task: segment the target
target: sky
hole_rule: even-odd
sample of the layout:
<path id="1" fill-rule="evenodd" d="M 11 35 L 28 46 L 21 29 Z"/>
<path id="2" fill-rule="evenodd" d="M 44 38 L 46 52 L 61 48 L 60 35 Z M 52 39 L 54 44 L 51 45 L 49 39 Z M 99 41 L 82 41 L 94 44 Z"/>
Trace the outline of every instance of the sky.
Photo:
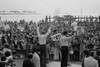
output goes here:
<path id="1" fill-rule="evenodd" d="M 68 15 L 66 14 L 79 15 L 84 15 L 82 16 L 87 15 L 99 15 L 100 13 L 100 0 L 0 0 L 0 10 L 9 10 L 7 11 L 14 10 L 20 10 L 18 11 L 23 10 L 33 10 L 42 15 L 57 15 L 57 14 L 61 15 L 65 14 Z"/>

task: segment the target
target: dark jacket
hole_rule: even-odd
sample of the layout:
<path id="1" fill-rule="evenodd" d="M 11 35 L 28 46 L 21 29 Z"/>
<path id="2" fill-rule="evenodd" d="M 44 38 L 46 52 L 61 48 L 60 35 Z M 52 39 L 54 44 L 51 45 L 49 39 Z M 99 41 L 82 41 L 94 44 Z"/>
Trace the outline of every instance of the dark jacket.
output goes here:
<path id="1" fill-rule="evenodd" d="M 98 61 L 98 66 L 100 67 L 100 56 L 99 56 L 97 58 L 96 56 L 96 60 Z"/>
<path id="2" fill-rule="evenodd" d="M 23 62 L 22 67 L 35 67 L 33 63 L 30 59 L 25 59 Z"/>
<path id="3" fill-rule="evenodd" d="M 0 67 L 5 67 L 6 63 L 4 62 L 0 62 Z"/>

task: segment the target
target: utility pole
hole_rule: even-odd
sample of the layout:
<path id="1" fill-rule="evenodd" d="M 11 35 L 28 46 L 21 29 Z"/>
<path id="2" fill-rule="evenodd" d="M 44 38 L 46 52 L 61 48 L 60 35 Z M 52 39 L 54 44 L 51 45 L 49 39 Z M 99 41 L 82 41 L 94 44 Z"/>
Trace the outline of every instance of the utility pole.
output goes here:
<path id="1" fill-rule="evenodd" d="M 80 9 L 81 17 L 81 22 L 82 20 L 82 8 Z"/>

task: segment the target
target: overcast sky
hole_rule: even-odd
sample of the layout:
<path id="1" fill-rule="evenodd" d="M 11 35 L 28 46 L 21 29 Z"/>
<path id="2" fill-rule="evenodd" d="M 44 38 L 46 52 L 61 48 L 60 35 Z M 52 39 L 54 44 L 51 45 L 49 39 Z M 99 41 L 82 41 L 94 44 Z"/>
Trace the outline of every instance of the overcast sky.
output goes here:
<path id="1" fill-rule="evenodd" d="M 58 12 L 60 14 L 70 14 L 81 15 L 81 8 L 82 10 L 82 15 L 87 15 L 91 14 L 92 15 L 96 15 L 100 14 L 100 0 L 0 0 L 0 10 L 32 10 L 36 11 L 41 14 L 49 15 L 53 15 L 57 13 Z"/>

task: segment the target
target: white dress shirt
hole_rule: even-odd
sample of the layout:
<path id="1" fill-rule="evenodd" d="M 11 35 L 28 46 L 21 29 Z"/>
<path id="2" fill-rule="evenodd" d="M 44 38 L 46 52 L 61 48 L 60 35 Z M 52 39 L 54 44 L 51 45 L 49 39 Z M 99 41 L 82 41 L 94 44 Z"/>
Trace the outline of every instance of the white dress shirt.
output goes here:
<path id="1" fill-rule="evenodd" d="M 40 67 L 40 59 L 39 55 L 35 52 L 33 55 L 32 62 L 34 63 L 35 67 Z"/>
<path id="2" fill-rule="evenodd" d="M 70 37 L 62 36 L 60 39 L 61 46 L 69 46 L 70 44 L 69 40 L 72 39 Z"/>
<path id="3" fill-rule="evenodd" d="M 84 66 L 87 67 L 98 67 L 98 61 L 94 59 L 94 58 L 90 56 L 90 57 L 85 58 L 84 62 Z"/>

